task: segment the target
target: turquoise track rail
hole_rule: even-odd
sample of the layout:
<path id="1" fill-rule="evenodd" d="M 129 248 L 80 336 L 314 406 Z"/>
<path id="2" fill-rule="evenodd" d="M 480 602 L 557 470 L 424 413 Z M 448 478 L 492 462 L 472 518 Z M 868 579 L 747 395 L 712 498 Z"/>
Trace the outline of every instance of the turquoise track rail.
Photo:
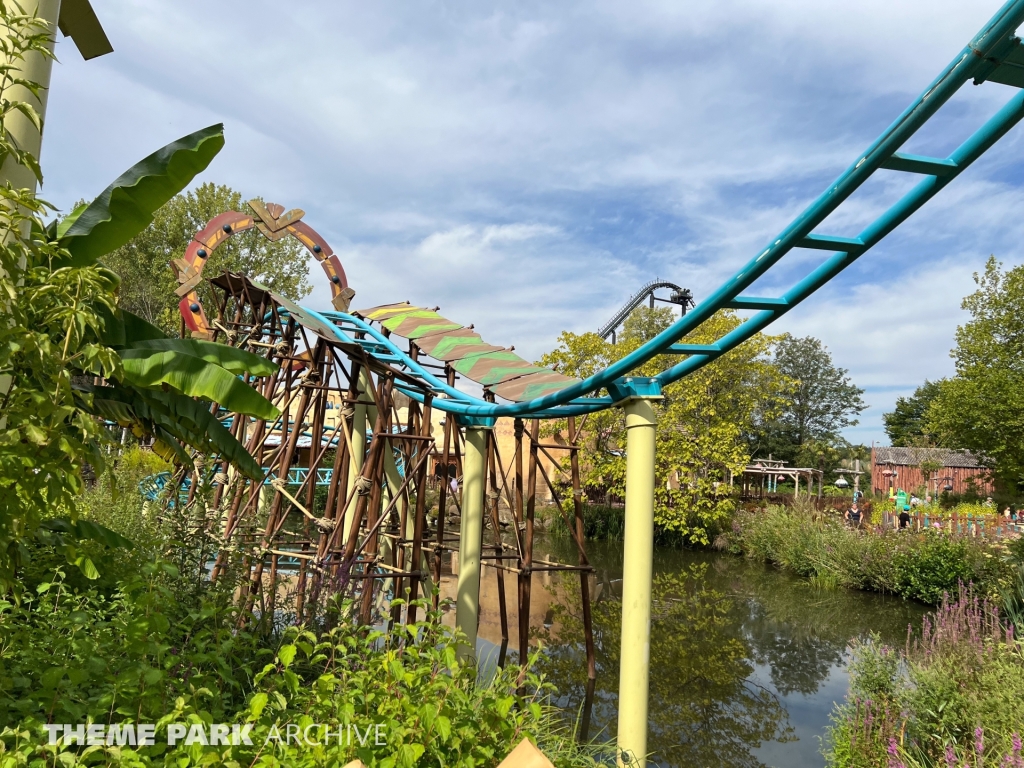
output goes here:
<path id="1" fill-rule="evenodd" d="M 547 396 L 519 403 L 491 403 L 456 390 L 415 361 L 375 328 L 353 315 L 335 312 L 318 313 L 301 307 L 294 310 L 326 324 L 341 341 L 359 344 L 369 355 L 402 371 L 421 382 L 423 390 L 399 384 L 399 388 L 421 402 L 429 391 L 433 407 L 456 415 L 466 424 L 501 416 L 558 417 L 602 410 L 630 396 L 657 396 L 664 386 L 685 377 L 750 338 L 810 296 L 883 239 L 957 177 L 1024 117 L 1024 48 L 1014 32 L 1024 23 L 1024 0 L 1010 0 L 896 121 L 787 227 L 712 294 L 654 339 L 594 376 Z M 989 81 L 1019 87 L 1006 105 L 947 157 L 935 158 L 900 153 L 900 149 L 965 84 Z M 921 181 L 854 238 L 832 236 L 814 231 L 878 171 L 884 169 L 918 175 Z M 745 291 L 795 249 L 823 250 L 831 254 L 812 272 L 777 297 L 748 296 Z M 727 308 L 756 312 L 732 331 L 708 345 L 678 344 L 678 340 L 701 326 L 718 311 Z M 666 354 L 680 354 L 680 362 L 653 378 L 629 376 L 631 372 L 654 357 Z M 610 396 L 595 395 L 605 389 Z"/>

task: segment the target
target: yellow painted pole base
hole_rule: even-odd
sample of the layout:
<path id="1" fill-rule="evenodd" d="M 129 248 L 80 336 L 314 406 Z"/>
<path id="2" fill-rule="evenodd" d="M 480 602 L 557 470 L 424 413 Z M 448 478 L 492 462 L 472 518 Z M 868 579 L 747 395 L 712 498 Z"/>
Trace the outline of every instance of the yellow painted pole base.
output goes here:
<path id="1" fill-rule="evenodd" d="M 627 430 L 625 524 L 622 598 L 622 617 L 617 741 L 618 745 L 617 764 L 631 768 L 645 768 L 647 755 L 651 598 L 654 522 L 655 442 L 655 415 L 651 399 L 635 398 L 624 403 Z"/>

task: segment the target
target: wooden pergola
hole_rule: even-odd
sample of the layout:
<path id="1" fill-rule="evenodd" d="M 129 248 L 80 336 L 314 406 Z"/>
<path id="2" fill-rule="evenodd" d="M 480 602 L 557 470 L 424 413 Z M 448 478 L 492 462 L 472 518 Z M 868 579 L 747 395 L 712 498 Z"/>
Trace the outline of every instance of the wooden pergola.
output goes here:
<path id="1" fill-rule="evenodd" d="M 769 458 L 758 460 L 744 468 L 741 478 L 741 496 L 755 496 L 760 497 L 775 492 L 779 481 L 792 479 L 794 483 L 794 498 L 799 497 L 801 477 L 805 479 L 809 495 L 814 493 L 814 485 L 817 481 L 817 498 L 822 498 L 824 471 L 811 468 L 788 467 L 784 461 Z M 729 484 L 733 484 L 731 476 Z"/>

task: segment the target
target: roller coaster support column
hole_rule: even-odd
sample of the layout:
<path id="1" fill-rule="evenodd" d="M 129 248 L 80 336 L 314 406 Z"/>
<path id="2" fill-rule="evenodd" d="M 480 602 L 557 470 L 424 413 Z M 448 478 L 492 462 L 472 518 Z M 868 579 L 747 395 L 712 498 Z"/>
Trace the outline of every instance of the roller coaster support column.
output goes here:
<path id="1" fill-rule="evenodd" d="M 458 647 L 459 658 L 468 661 L 475 661 L 479 611 L 479 599 L 486 467 L 487 459 L 488 439 L 494 419 L 487 419 L 488 424 L 480 424 L 481 420 L 474 419 L 466 426 L 465 455 L 463 461 L 463 489 L 459 551 L 459 566 L 456 611 L 456 626 L 465 636 L 465 642 Z"/>
<path id="2" fill-rule="evenodd" d="M 618 707 L 618 765 L 633 768 L 645 768 L 647 751 L 650 638 L 652 574 L 656 420 L 651 397 L 632 397 L 623 404 L 627 427 L 625 520 L 619 698 Z"/>
<path id="3" fill-rule="evenodd" d="M 352 495 L 352 489 L 361 472 L 365 458 L 366 448 L 366 434 L 368 415 L 368 407 L 364 404 L 356 404 L 353 408 L 353 417 L 351 433 L 351 465 L 348 476 L 348 486 L 346 490 L 346 497 L 353 499 L 344 513 L 343 531 L 347 534 L 351 527 L 351 522 L 357 501 Z M 359 369 L 358 384 L 354 389 L 355 399 L 359 401 L 367 401 L 373 398 L 373 384 L 365 369 Z"/>

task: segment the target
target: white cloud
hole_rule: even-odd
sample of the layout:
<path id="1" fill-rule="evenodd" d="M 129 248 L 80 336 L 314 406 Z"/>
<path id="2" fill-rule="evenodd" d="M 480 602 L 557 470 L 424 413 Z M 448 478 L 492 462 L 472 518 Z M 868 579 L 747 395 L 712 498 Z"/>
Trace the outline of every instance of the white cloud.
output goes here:
<path id="1" fill-rule="evenodd" d="M 203 177 L 304 210 L 341 257 L 363 305 L 406 299 L 433 306 L 532 357 L 544 352 L 562 329 L 595 329 L 641 284 L 659 275 L 706 295 L 767 243 L 876 137 L 955 55 L 996 9 L 997 2 L 760 0 L 522 3 L 514 5 L 463 0 L 402 6 L 310 0 L 304 3 L 92 0 L 116 49 L 111 56 L 83 63 L 67 41 L 58 50 L 44 152 L 45 195 L 62 207 L 95 194 L 130 164 L 177 136 L 217 121 L 225 122 L 229 144 Z M 993 252 L 1009 263 L 1021 262 L 1024 142 L 1019 128 L 875 251 L 782 322 L 782 327 L 820 336 L 878 403 L 944 369 L 960 298 L 973 287 L 968 274 Z M 906 149 L 925 153 L 949 151 L 1012 94 L 1010 88 L 968 86 Z M 855 232 L 911 182 L 896 174 L 864 191 L 834 221 L 834 235 Z M 821 253 L 795 253 L 765 288 L 780 289 L 812 267 Z M 309 302 L 327 307 L 328 290 L 319 284 Z M 860 433 L 882 439 L 876 415 Z"/>

